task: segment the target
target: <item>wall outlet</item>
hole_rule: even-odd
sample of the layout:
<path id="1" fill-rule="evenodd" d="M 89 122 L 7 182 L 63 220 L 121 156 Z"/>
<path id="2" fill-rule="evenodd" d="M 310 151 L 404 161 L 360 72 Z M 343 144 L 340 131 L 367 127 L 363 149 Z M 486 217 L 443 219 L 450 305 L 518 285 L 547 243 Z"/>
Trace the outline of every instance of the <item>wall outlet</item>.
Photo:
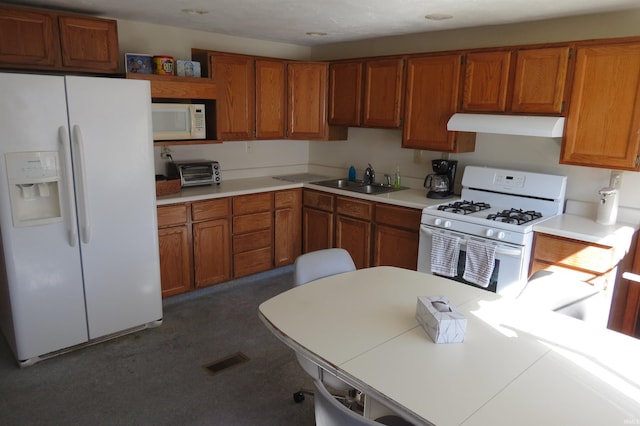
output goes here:
<path id="1" fill-rule="evenodd" d="M 165 160 L 172 160 L 171 152 L 172 152 L 170 148 L 167 146 L 163 146 L 161 150 L 160 157 Z"/>

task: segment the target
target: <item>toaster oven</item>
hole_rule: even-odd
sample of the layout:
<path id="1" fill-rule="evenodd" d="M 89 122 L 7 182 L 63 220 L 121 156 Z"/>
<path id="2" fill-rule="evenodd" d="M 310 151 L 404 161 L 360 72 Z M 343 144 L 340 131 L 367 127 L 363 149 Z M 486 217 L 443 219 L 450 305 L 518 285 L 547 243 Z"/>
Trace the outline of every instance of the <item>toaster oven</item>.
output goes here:
<path id="1" fill-rule="evenodd" d="M 179 177 L 183 188 L 186 187 L 216 184 L 221 184 L 220 164 L 216 161 L 208 160 L 189 160 L 187 161 L 177 161 L 169 163 L 169 175 Z"/>

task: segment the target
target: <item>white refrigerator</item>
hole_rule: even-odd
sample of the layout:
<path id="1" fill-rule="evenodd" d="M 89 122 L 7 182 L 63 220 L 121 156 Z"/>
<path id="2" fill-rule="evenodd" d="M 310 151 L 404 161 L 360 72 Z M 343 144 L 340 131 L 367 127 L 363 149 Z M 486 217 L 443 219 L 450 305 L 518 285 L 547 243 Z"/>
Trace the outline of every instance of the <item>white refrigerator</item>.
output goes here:
<path id="1" fill-rule="evenodd" d="M 27 366 L 47 357 L 133 331 L 161 324 L 162 314 L 149 82 L 111 78 L 0 73 L 0 232 L 2 243 L 0 259 L 0 326 L 20 366 Z"/>

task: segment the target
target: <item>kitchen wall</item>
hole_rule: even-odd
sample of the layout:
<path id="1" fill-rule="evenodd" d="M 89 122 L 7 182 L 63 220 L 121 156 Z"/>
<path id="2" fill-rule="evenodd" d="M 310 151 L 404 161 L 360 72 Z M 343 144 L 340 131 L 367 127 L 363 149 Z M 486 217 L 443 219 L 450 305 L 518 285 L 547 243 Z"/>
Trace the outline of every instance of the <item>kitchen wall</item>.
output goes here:
<path id="1" fill-rule="evenodd" d="M 127 21 L 118 21 L 121 52 L 168 54 L 178 58 L 189 58 L 191 47 L 292 59 L 307 59 L 320 60 L 457 49 L 598 38 L 633 36 L 640 35 L 640 9 L 631 11 L 527 23 L 383 38 L 371 41 L 343 43 L 311 48 Z M 211 158 L 221 162 L 225 178 L 230 178 L 302 172 L 306 171 L 344 175 L 351 163 L 357 168 L 359 177 L 369 161 L 373 165 L 380 180 L 384 173 L 393 173 L 399 164 L 404 186 L 421 187 L 424 176 L 430 171 L 430 160 L 444 155 L 437 152 L 400 149 L 401 134 L 400 130 L 388 130 L 349 128 L 349 141 L 335 142 L 280 141 L 228 142 L 221 144 L 170 148 L 173 159 Z M 475 153 L 451 154 L 449 158 L 459 160 L 461 168 L 469 164 L 493 166 L 567 175 L 569 179 L 567 194 L 569 198 L 590 202 L 598 201 L 597 190 L 609 183 L 610 170 L 559 165 L 560 139 L 555 139 L 483 134 L 478 134 Z M 621 206 L 640 208 L 640 197 L 634 189 L 640 187 L 640 173 L 624 172 L 620 200 Z M 160 148 L 156 148 L 156 171 L 163 174 L 166 163 L 160 159 Z"/>

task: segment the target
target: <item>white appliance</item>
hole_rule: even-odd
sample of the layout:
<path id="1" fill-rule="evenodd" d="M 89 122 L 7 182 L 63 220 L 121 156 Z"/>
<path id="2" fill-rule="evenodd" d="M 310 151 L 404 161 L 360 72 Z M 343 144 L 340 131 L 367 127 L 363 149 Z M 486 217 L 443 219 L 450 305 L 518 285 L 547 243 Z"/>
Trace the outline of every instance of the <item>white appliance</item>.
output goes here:
<path id="1" fill-rule="evenodd" d="M 206 139 L 205 104 L 199 104 L 159 103 L 152 103 L 152 112 L 153 134 L 154 140 L 177 140 Z"/>
<path id="2" fill-rule="evenodd" d="M 467 166 L 463 173 L 461 199 L 457 201 L 431 206 L 424 209 L 422 215 L 419 248 L 418 271 L 432 273 L 432 253 L 433 235 L 438 234 L 453 238 L 458 243 L 459 251 L 458 263 L 453 268 L 455 272 L 451 279 L 476 286 L 463 278 L 466 263 L 466 248 L 470 241 L 495 247 L 495 255 L 488 286 L 479 286 L 503 295 L 517 297 L 526 284 L 532 247 L 534 225 L 563 212 L 567 178 L 563 176 L 472 166 Z"/>
<path id="3" fill-rule="evenodd" d="M 0 130 L 0 231 L 2 242 L 0 257 L 0 323 L 2 330 L 20 365 L 25 366 L 61 352 L 146 327 L 160 325 L 162 317 L 149 83 L 145 81 L 105 78 L 0 73 Z"/>

